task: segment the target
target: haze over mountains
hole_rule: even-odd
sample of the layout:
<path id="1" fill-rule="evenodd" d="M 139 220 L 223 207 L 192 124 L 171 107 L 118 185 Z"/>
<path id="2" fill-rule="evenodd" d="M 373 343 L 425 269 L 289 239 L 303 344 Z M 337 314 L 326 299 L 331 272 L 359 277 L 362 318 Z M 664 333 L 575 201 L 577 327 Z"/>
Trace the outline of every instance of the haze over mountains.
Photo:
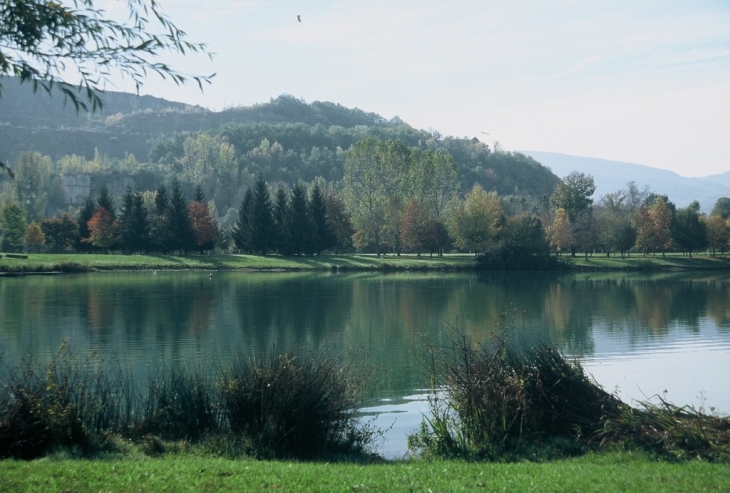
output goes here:
<path id="1" fill-rule="evenodd" d="M 651 190 L 659 194 L 665 194 L 679 207 L 685 207 L 695 199 L 700 203 L 702 212 L 709 213 L 719 197 L 730 197 L 730 171 L 720 174 L 697 178 L 684 177 L 674 172 L 633 163 L 629 163 L 596 158 L 575 156 L 557 153 L 534 151 L 521 151 L 549 168 L 557 175 L 562 178 L 571 172 L 576 170 L 593 176 L 597 187 L 593 198 L 598 200 L 602 195 L 624 188 L 629 181 L 634 181 L 642 190 L 646 185 Z"/>

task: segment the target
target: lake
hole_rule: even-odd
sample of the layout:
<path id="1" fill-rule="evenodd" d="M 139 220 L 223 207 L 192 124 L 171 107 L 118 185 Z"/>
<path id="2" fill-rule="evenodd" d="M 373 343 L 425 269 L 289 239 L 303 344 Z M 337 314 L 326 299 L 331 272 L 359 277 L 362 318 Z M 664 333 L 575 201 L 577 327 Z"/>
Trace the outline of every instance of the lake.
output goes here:
<path id="1" fill-rule="evenodd" d="M 389 430 L 379 452 L 391 458 L 405 454 L 405 434 L 414 430 L 427 410 L 425 395 L 429 380 L 424 348 L 428 344 L 447 344 L 455 329 L 482 340 L 504 330 L 523 342 L 549 341 L 560 345 L 567 354 L 579 357 L 590 373 L 609 391 L 616 390 L 624 401 L 643 400 L 660 393 L 676 404 L 711 407 L 724 414 L 730 413 L 730 281 L 726 273 L 595 273 L 571 274 L 549 273 L 274 273 L 216 272 L 211 279 L 208 272 L 146 272 L 14 277 L 0 277 L 0 350 L 6 363 L 15 364 L 28 355 L 47 360 L 66 338 L 77 351 L 92 349 L 106 357 L 117 358 L 140 379 L 151 367 L 162 362 L 181 361 L 206 364 L 215 359 L 227 360 L 236 350 L 263 350 L 273 344 L 340 351 L 360 347 L 369 355 L 368 363 L 378 370 L 364 416 L 377 416 L 375 424 Z"/>

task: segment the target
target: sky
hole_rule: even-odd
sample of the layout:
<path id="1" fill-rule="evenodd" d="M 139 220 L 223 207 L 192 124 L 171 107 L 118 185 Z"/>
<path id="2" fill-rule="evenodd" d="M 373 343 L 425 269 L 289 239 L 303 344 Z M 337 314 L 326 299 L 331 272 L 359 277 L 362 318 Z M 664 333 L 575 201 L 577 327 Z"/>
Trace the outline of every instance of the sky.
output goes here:
<path id="1" fill-rule="evenodd" d="M 600 1 L 463 1 L 397 0 L 349 1 L 162 0 L 163 11 L 196 42 L 205 42 L 215 58 L 195 54 L 164 59 L 182 72 L 217 75 L 202 94 L 194 83 L 180 88 L 153 75 L 139 92 L 217 110 L 265 102 L 285 92 L 308 101 L 329 101 L 379 114 L 387 118 L 397 116 L 416 128 L 436 130 L 444 135 L 475 137 L 492 145 L 497 140 L 504 150 L 545 151 L 631 162 L 671 170 L 685 176 L 705 176 L 730 171 L 730 1 Z M 100 3 L 111 11 L 120 8 L 119 2 L 104 0 Z M 109 89 L 134 90 L 124 80 Z"/>

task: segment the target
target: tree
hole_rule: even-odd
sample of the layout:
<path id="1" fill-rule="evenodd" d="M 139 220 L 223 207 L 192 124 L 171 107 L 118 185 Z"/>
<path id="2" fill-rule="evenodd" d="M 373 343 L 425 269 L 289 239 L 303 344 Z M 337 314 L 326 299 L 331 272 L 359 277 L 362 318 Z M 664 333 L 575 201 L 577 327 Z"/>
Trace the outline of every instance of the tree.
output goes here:
<path id="1" fill-rule="evenodd" d="M 16 194 L 19 205 L 25 209 L 27 221 L 37 221 L 43 219 L 46 214 L 48 195 L 46 190 L 51 179 L 52 165 L 51 159 L 36 152 L 22 152 L 18 158 L 15 168 L 15 180 Z"/>
<path id="2" fill-rule="evenodd" d="M 336 239 L 331 229 L 327 212 L 326 205 L 323 194 L 318 184 L 315 183 L 311 191 L 308 205 L 308 209 L 311 228 L 311 251 L 319 255 L 321 251 L 328 250 L 334 246 Z"/>
<path id="3" fill-rule="evenodd" d="M 673 243 L 682 250 L 688 252 L 691 259 L 693 251 L 697 251 L 707 246 L 707 228 L 706 224 L 702 219 L 699 212 L 700 206 L 698 202 L 694 201 L 688 206 L 677 211 L 671 230 L 672 238 Z"/>
<path id="4" fill-rule="evenodd" d="M 400 229 L 401 243 L 403 247 L 406 251 L 415 251 L 420 258 L 421 250 L 425 248 L 428 241 L 430 222 L 428 212 L 421 202 L 413 198 L 406 206 L 402 216 Z"/>
<path id="5" fill-rule="evenodd" d="M 711 212 L 711 216 L 719 216 L 723 219 L 727 219 L 730 215 L 730 197 L 720 197 L 716 202 Z"/>
<path id="6" fill-rule="evenodd" d="M 477 253 L 484 250 L 490 245 L 499 241 L 505 219 L 498 196 L 494 193 L 486 193 L 479 184 L 475 184 L 471 191 L 466 196 L 464 202 L 458 201 L 452 201 L 448 227 L 450 235 L 454 238 L 456 246 L 460 249 Z"/>
<path id="7" fill-rule="evenodd" d="M 252 253 L 252 236 L 251 221 L 253 201 L 253 193 L 250 188 L 246 190 L 240 207 L 238 219 L 232 229 L 232 236 L 236 245 L 240 250 Z"/>
<path id="8" fill-rule="evenodd" d="M 26 227 L 26 215 L 22 208 L 17 204 L 12 202 L 7 202 L 0 210 L 0 223 L 2 226 L 2 242 L 0 245 L 0 249 L 6 252 L 19 252 L 23 250 L 25 245 Z"/>
<path id="9" fill-rule="evenodd" d="M 32 83 L 34 90 L 41 88 L 50 94 L 58 87 L 65 100 L 70 100 L 77 110 L 94 110 L 103 107 L 102 94 L 114 73 L 133 81 L 138 91 L 144 84 L 150 71 L 171 79 L 178 85 L 192 79 L 202 88 L 202 83 L 209 83 L 213 76 L 188 75 L 180 72 L 166 64 L 155 60 L 162 53 L 180 53 L 198 52 L 209 55 L 204 44 L 190 42 L 184 33 L 162 12 L 160 4 L 155 0 L 126 0 L 127 22 L 118 22 L 107 17 L 107 12 L 97 7 L 94 0 L 79 0 L 68 6 L 53 0 L 0 0 L 0 74 L 18 77 L 20 81 Z M 68 78 L 79 79 L 79 86 L 74 86 L 67 83 Z M 12 178 L 13 172 L 0 161 L 0 170 L 5 169 Z"/>
<path id="10" fill-rule="evenodd" d="M 167 235 L 167 217 L 169 209 L 169 198 L 167 190 L 164 184 L 160 184 L 156 191 L 154 198 L 154 208 L 149 219 L 150 235 L 150 241 L 152 249 L 166 253 L 169 248 L 169 241 Z"/>
<path id="11" fill-rule="evenodd" d="M 260 176 L 255 185 L 250 214 L 251 242 L 251 248 L 255 251 L 260 251 L 262 255 L 266 255 L 267 251 L 273 247 L 274 233 L 274 227 L 271 202 L 268 187 Z"/>
<path id="12" fill-rule="evenodd" d="M 571 222 L 574 222 L 578 214 L 586 210 L 592 205 L 593 201 L 591 198 L 596 188 L 593 177 L 579 172 L 573 172 L 566 176 L 555 189 L 551 197 L 551 202 L 555 208 L 561 208 L 565 210 Z"/>
<path id="13" fill-rule="evenodd" d="M 304 186 L 300 181 L 292 187 L 290 192 L 289 207 L 287 219 L 288 245 L 287 250 L 288 254 L 308 254 L 312 252 L 313 234 L 313 228 L 310 220 L 309 207 Z"/>
<path id="14" fill-rule="evenodd" d="M 208 207 L 204 202 L 195 200 L 188 205 L 189 212 L 196 238 L 196 246 L 201 255 L 206 251 L 214 248 L 216 239 L 218 233 L 218 229 L 213 219 L 211 218 Z"/>
<path id="15" fill-rule="evenodd" d="M 114 201 L 105 183 L 101 188 L 98 196 L 96 201 L 98 206 L 104 208 L 111 216 L 116 221 L 116 210 L 114 205 Z"/>
<path id="16" fill-rule="evenodd" d="M 31 222 L 26 229 L 26 236 L 25 240 L 26 244 L 26 248 L 30 251 L 35 252 L 39 252 L 41 248 L 46 242 L 46 238 L 40 226 L 37 222 Z"/>
<path id="17" fill-rule="evenodd" d="M 121 242 L 121 238 L 119 232 L 119 226 L 110 213 L 104 207 L 99 206 L 96 212 L 88 222 L 88 228 L 90 232 L 89 238 L 82 240 L 107 251 L 114 246 Z"/>
<path id="18" fill-rule="evenodd" d="M 288 197 L 282 185 L 279 185 L 276 190 L 273 208 L 274 234 L 273 246 L 282 254 L 287 254 L 288 243 L 289 239 L 288 229 L 288 220 L 289 206 Z"/>
<path id="19" fill-rule="evenodd" d="M 592 208 L 588 208 L 575 215 L 575 219 L 571 222 L 572 236 L 574 242 L 574 246 L 583 250 L 586 259 L 590 251 L 591 253 L 598 243 L 598 233 L 592 213 Z M 575 250 L 571 249 L 573 257 Z"/>
<path id="20" fill-rule="evenodd" d="M 730 238 L 730 219 L 724 219 L 719 215 L 712 215 L 704 221 L 706 225 L 708 245 L 711 251 L 711 255 L 715 257 L 715 252 L 719 249 L 722 255 L 729 246 Z"/>
<path id="21" fill-rule="evenodd" d="M 76 220 L 66 213 L 59 216 L 41 221 L 40 226 L 46 238 L 46 244 L 50 251 L 54 253 L 66 252 L 72 250 L 77 242 L 80 241 L 79 236 L 79 226 Z"/>
<path id="22" fill-rule="evenodd" d="M 338 194 L 330 190 L 324 190 L 323 194 L 327 211 L 327 216 L 336 241 L 333 246 L 336 254 L 340 251 L 352 247 L 352 236 L 354 232 L 343 198 Z"/>
<path id="23" fill-rule="evenodd" d="M 374 138 L 370 137 L 356 143 L 347 153 L 345 164 L 344 185 L 344 198 L 348 209 L 352 214 L 353 222 L 356 228 L 362 231 L 360 235 L 373 243 L 378 257 L 381 252 L 381 236 L 385 228 L 388 211 L 388 198 L 384 192 L 385 172 L 381 165 L 378 153 L 378 143 Z"/>
<path id="24" fill-rule="evenodd" d="M 165 223 L 166 237 L 169 242 L 168 246 L 170 250 L 180 250 L 183 255 L 196 247 L 196 238 L 184 195 L 180 189 L 180 184 L 175 178 L 171 185 L 172 191 Z"/>
<path id="25" fill-rule="evenodd" d="M 92 246 L 89 242 L 84 242 L 85 239 L 89 238 L 90 234 L 88 227 L 88 221 L 92 218 L 96 211 L 97 205 L 93 198 L 87 197 L 83 206 L 79 212 L 78 221 L 78 228 L 79 232 L 78 241 L 76 248 L 79 251 L 89 251 Z"/>
<path id="26" fill-rule="evenodd" d="M 554 219 L 549 228 L 549 242 L 550 246 L 555 248 L 558 256 L 566 249 L 571 247 L 573 244 L 572 231 L 570 221 L 567 212 L 561 208 L 556 211 Z"/>
<path id="27" fill-rule="evenodd" d="M 636 234 L 635 247 L 642 251 L 645 257 L 647 253 L 655 243 L 654 237 L 655 233 L 655 227 L 649 211 L 643 203 L 634 215 L 634 222 L 636 229 Z"/>
<path id="28" fill-rule="evenodd" d="M 123 227 L 123 242 L 128 251 L 134 252 L 147 251 L 152 246 L 151 229 L 148 211 L 145 205 L 143 193 L 138 191 L 133 194 L 130 214 L 126 220 L 127 224 Z"/>
<path id="29" fill-rule="evenodd" d="M 651 219 L 651 225 L 653 229 L 653 233 L 652 237 L 653 243 L 652 245 L 653 249 L 661 251 L 664 258 L 666 250 L 671 247 L 671 241 L 672 211 L 663 197 L 658 197 L 649 210 L 649 215 Z"/>

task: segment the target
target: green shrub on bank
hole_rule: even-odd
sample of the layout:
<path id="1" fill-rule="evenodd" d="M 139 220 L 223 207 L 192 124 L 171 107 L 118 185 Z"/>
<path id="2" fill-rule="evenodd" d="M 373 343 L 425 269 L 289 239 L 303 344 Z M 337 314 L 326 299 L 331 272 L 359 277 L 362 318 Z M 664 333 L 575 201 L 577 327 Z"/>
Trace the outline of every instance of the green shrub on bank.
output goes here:
<path id="1" fill-rule="evenodd" d="M 521 348 L 509 340 L 506 335 L 482 345 L 475 344 L 469 336 L 456 334 L 447 348 L 432 348 L 434 379 L 442 386 L 431 400 L 431 415 L 425 419 L 418 431 L 409 437 L 409 448 L 427 456 L 443 458 L 464 458 L 472 460 L 542 460 L 582 454 L 587 451 L 617 444 L 643 448 L 672 458 L 698 457 L 707 460 L 730 462 L 730 418 L 708 415 L 688 407 L 679 408 L 662 400 L 658 406 L 645 402 L 641 409 L 634 409 L 605 391 L 586 374 L 578 362 L 566 359 L 557 348 L 544 344 L 530 348 Z"/>
<path id="2" fill-rule="evenodd" d="M 81 360 L 64 344 L 50 363 L 42 365 L 29 361 L 17 368 L 1 367 L 0 375 L 0 457 L 34 459 L 61 448 L 82 455 L 114 448 L 119 436 L 139 443 L 146 454 L 159 455 L 167 449 L 166 442 L 177 441 L 176 447 L 199 443 L 207 450 L 225 455 L 249 454 L 254 456 L 312 458 L 335 454 L 361 455 L 376 435 L 355 419 L 360 400 L 360 365 L 343 365 L 337 356 L 312 351 L 300 353 L 271 349 L 269 353 L 248 357 L 240 353 L 228 366 L 221 366 L 212 371 L 174 366 L 161 368 L 150 375 L 147 387 L 140 391 L 123 374 L 118 366 L 92 357 Z"/>

